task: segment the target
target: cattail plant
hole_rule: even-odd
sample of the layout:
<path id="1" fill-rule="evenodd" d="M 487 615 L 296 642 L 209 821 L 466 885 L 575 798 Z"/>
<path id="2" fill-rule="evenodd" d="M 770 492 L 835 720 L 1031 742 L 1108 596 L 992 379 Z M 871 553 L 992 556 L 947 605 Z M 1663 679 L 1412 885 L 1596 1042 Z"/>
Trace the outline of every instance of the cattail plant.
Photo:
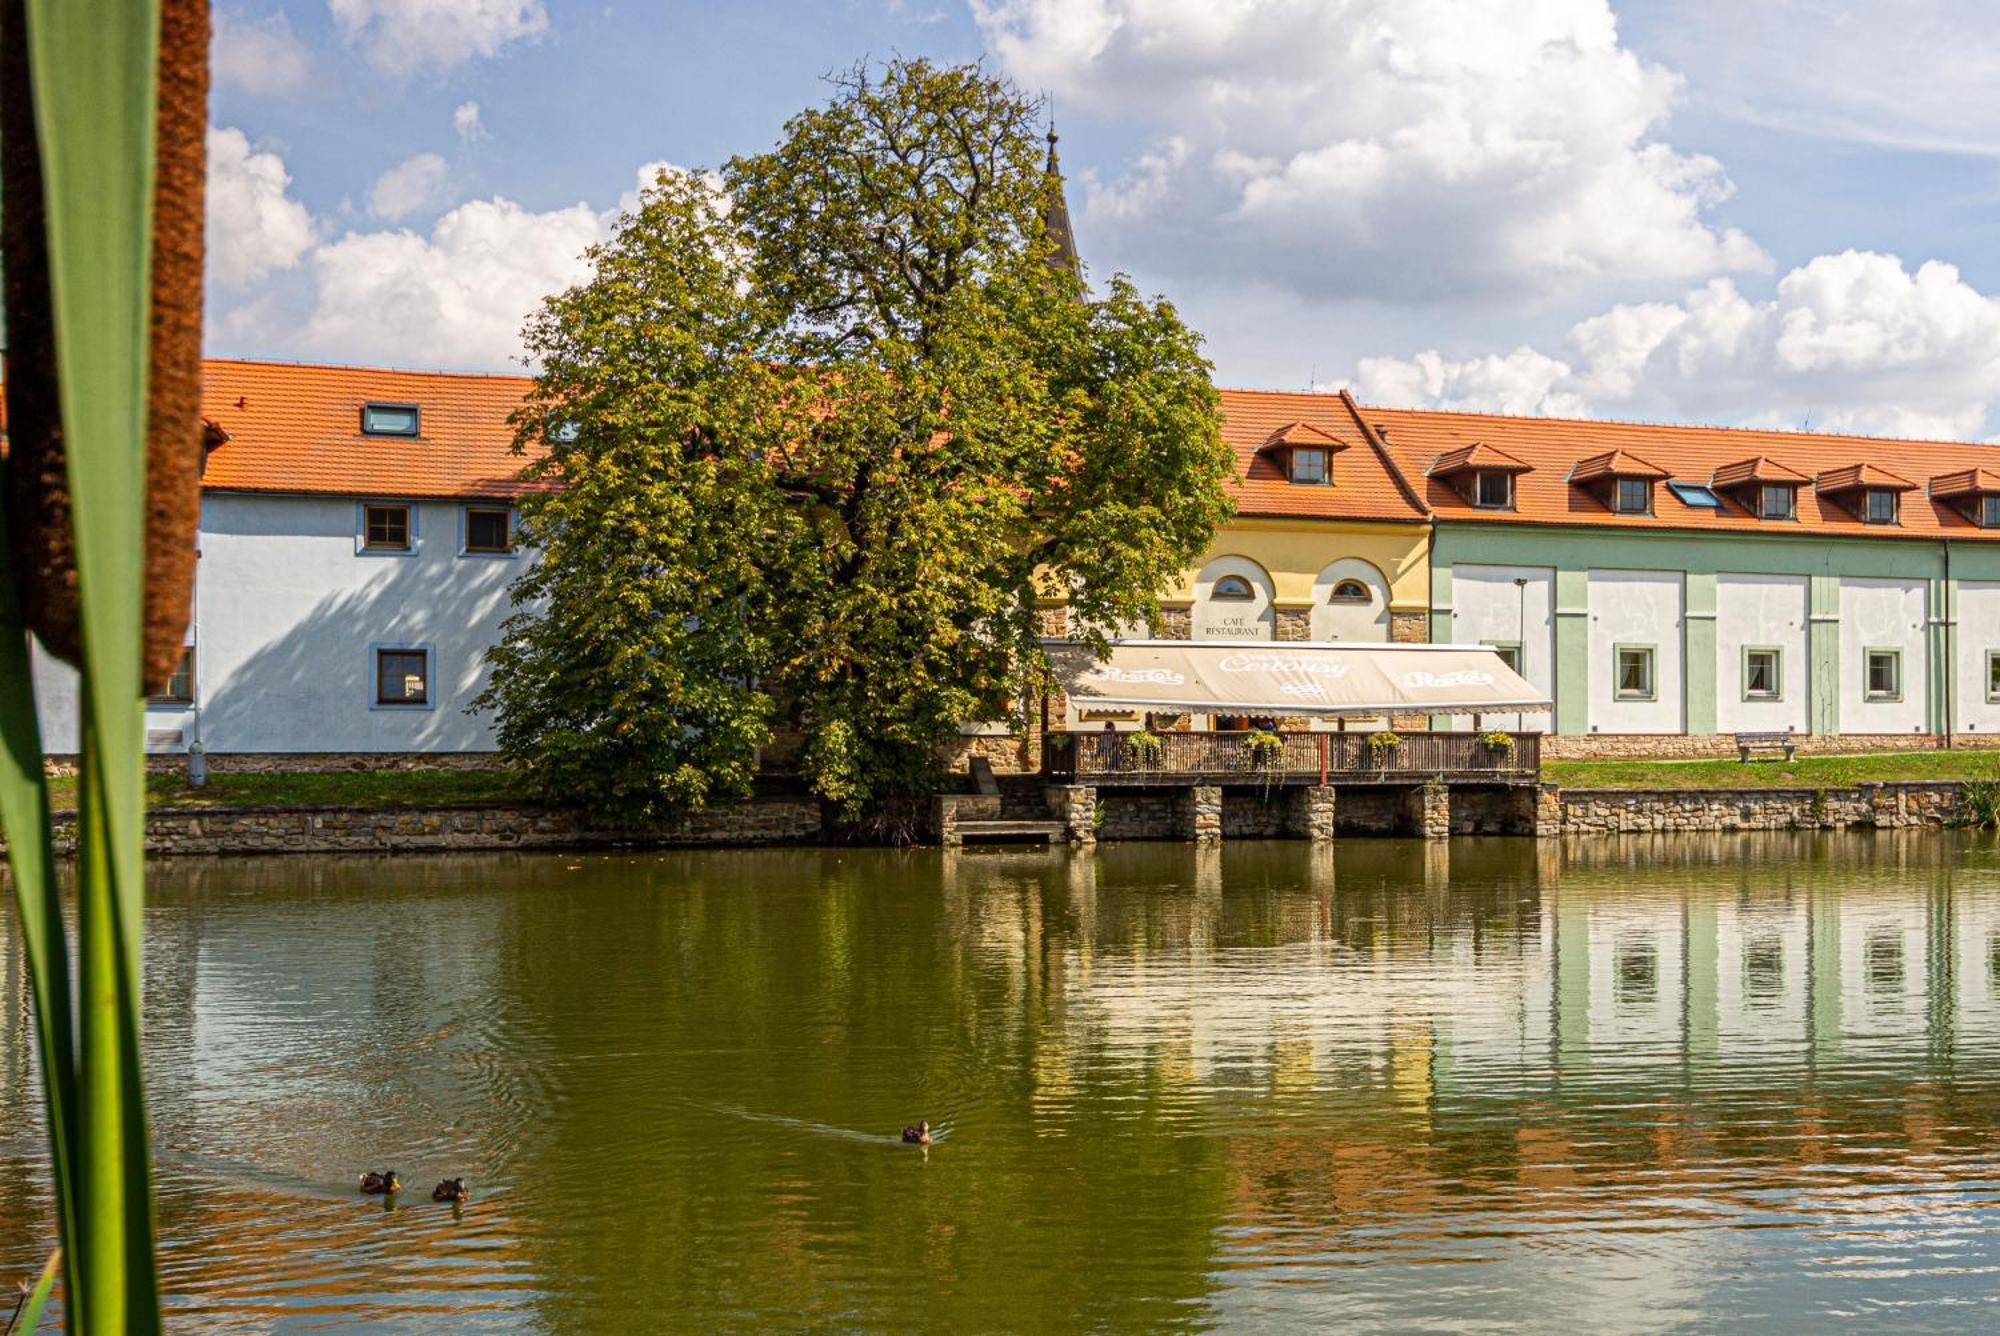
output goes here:
<path id="1" fill-rule="evenodd" d="M 199 401 L 203 196 L 209 19 L 206 0 L 0 0 L 0 251 L 5 261 L 7 451 L 0 472 L 0 812 L 31 976 L 58 1216 L 65 1316 L 71 1331 L 157 1331 L 159 1316 L 140 1046 L 140 917 L 143 900 L 143 694 L 171 674 L 188 619 L 201 452 Z M 30 630 L 50 653 L 77 666 L 82 680 L 74 949 L 66 936 L 29 661 Z M 50 1287 L 43 1283 L 21 1321 L 31 1329 Z"/>

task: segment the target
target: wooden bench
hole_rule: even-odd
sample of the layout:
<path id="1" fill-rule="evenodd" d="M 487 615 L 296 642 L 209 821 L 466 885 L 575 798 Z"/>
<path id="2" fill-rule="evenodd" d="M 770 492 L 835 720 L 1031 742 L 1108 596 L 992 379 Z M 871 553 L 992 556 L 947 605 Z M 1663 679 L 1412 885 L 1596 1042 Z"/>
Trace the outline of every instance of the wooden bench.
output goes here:
<path id="1" fill-rule="evenodd" d="M 1735 738 L 1740 762 L 1748 763 L 1753 750 L 1782 750 L 1784 760 L 1788 762 L 1793 759 L 1795 748 L 1794 735 L 1788 731 L 1765 731 L 1761 732 L 1737 732 Z"/>

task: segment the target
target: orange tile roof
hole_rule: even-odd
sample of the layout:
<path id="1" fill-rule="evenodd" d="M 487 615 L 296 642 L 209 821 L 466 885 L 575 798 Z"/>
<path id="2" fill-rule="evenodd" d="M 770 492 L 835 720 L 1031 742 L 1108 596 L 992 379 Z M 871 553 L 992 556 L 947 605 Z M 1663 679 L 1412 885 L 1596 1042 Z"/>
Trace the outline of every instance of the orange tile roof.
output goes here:
<path id="1" fill-rule="evenodd" d="M 1819 473 L 1816 482 L 1821 493 L 1832 495 L 1862 490 L 1912 491 L 1918 485 L 1870 463 L 1859 463 Z"/>
<path id="2" fill-rule="evenodd" d="M 1929 488 L 1930 495 L 1935 498 L 1948 498 L 1984 494 L 2000 494 L 2000 471 L 1979 467 L 1974 467 L 1931 477 Z"/>
<path id="3" fill-rule="evenodd" d="M 1601 478 L 1614 478 L 1659 481 L 1669 476 L 1668 472 L 1623 450 L 1615 449 L 1578 462 L 1570 473 L 1570 482 L 1575 483 L 1594 481 Z"/>
<path id="4" fill-rule="evenodd" d="M 1345 441 L 1318 427 L 1300 420 L 1295 420 L 1275 430 L 1264 440 L 1262 448 L 1270 448 L 1280 446 L 1302 446 L 1321 447 L 1337 451 L 1350 448 L 1350 442 Z"/>
<path id="5" fill-rule="evenodd" d="M 1222 438 L 1236 452 L 1236 477 L 1230 488 L 1242 516 L 1422 523 L 1427 516 L 1417 494 L 1391 454 L 1358 415 L 1349 395 L 1222 389 Z M 1325 485 L 1292 484 L 1276 461 L 1261 452 L 1278 436 L 1304 428 L 1326 439 L 1312 441 L 1341 451 L 1330 468 L 1331 482 Z"/>
<path id="6" fill-rule="evenodd" d="M 1810 481 L 1810 476 L 1763 456 L 1756 456 L 1722 465 L 1714 470 L 1709 481 L 1714 488 L 1725 488 L 1762 484 L 1798 486 Z"/>
<path id="7" fill-rule="evenodd" d="M 357 496 L 505 498 L 529 489 L 517 476 L 528 460 L 511 453 L 513 430 L 506 421 L 533 382 L 527 377 L 407 371 L 224 359 L 205 360 L 202 414 L 230 437 L 208 453 L 202 486 L 209 490 Z M 419 404 L 421 435 L 413 438 L 362 435 L 360 409 L 369 400 Z"/>
<path id="8" fill-rule="evenodd" d="M 1574 462 L 1612 450 L 1625 450 L 1667 471 L 1673 480 L 1704 484 L 1728 465 L 1761 460 L 1785 482 L 1804 483 L 1831 459 L 1892 459 L 1906 476 L 1931 477 L 1957 470 L 2000 470 L 2000 447 L 1967 443 L 1903 440 L 1748 429 L 1510 416 L 1448 411 L 1361 407 L 1361 416 L 1385 436 L 1391 454 L 1412 474 L 1419 474 L 1441 455 L 1481 442 L 1535 466 L 1536 471 L 1517 477 L 1513 511 L 1477 509 L 1451 484 L 1435 477 L 1422 480 L 1424 502 L 1438 519 L 1500 524 L 1579 525 L 1612 528 L 1661 528 L 1792 535 L 1845 533 L 1883 538 L 1952 536 L 2000 541 L 2000 530 L 1982 530 L 1941 499 L 1904 504 L 1897 525 L 1868 525 L 1837 500 L 1804 487 L 1800 490 L 1795 521 L 1762 520 L 1725 492 L 1719 509 L 1690 508 L 1664 488 L 1651 515 L 1613 513 L 1567 479 Z"/>
<path id="9" fill-rule="evenodd" d="M 1442 478 L 1475 471 L 1521 474 L 1532 471 L 1533 466 L 1483 442 L 1476 442 L 1458 449 L 1440 453 L 1425 470 L 1426 476 Z"/>

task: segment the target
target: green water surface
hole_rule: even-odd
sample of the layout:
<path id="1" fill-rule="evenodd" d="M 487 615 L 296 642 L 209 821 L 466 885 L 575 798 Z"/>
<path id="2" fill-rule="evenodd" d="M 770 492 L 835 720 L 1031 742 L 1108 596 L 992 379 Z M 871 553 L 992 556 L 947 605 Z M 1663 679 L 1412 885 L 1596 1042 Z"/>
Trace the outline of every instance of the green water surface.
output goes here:
<path id="1" fill-rule="evenodd" d="M 1691 836 L 1577 844 L 1512 840 L 1108 847 L 1101 851 L 840 851 L 176 861 L 155 865 L 146 920 L 149 1065 L 170 1321 L 195 1330 L 396 1327 L 572 1331 L 745 1328 L 1038 1330 L 1314 1326 L 1354 1330 L 1991 1328 L 2000 1265 L 2000 848 L 1973 836 Z M 10 902 L 0 914 L 0 1287 L 38 1267 L 52 1241 L 24 977 Z M 392 1203 L 354 1192 L 355 1173 L 394 1166 L 407 1186 Z M 463 1209 L 431 1204 L 429 1186 L 447 1173 L 471 1180 Z M 921 1117 L 939 1131 L 927 1154 L 896 1135 Z"/>

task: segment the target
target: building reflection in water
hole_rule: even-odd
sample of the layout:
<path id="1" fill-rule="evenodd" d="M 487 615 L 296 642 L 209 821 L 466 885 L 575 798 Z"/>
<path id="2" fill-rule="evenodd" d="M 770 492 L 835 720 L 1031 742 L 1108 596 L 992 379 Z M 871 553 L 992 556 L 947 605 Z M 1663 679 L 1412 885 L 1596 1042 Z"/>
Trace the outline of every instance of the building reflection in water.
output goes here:
<path id="1" fill-rule="evenodd" d="M 758 854 L 177 863 L 159 868 L 147 920 L 149 1047 L 168 1285 L 182 1314 L 216 1321 L 403 1320 L 449 1308 L 508 1325 L 595 1327 L 640 1312 L 699 1327 L 798 1320 L 869 1326 L 1205 1325 L 1221 1321 L 1534 1322 L 1554 1299 L 1622 1324 L 1774 1319 L 1870 1300 L 1957 1301 L 2000 1248 L 1960 1228 L 2000 1173 L 2000 854 L 1988 841 L 1917 835 L 1683 837 L 1618 841 L 1385 841 L 922 854 L 834 850 Z M 0 926 L 0 1271 L 32 1268 L 48 1242 L 23 978 L 9 908 Z M 476 1187 L 462 1215 L 413 1202 L 387 1214 L 350 1194 L 351 1173 L 401 1160 L 406 1178 L 462 1171 Z M 924 1115 L 946 1132 L 929 1157 L 902 1155 L 893 1130 Z"/>

